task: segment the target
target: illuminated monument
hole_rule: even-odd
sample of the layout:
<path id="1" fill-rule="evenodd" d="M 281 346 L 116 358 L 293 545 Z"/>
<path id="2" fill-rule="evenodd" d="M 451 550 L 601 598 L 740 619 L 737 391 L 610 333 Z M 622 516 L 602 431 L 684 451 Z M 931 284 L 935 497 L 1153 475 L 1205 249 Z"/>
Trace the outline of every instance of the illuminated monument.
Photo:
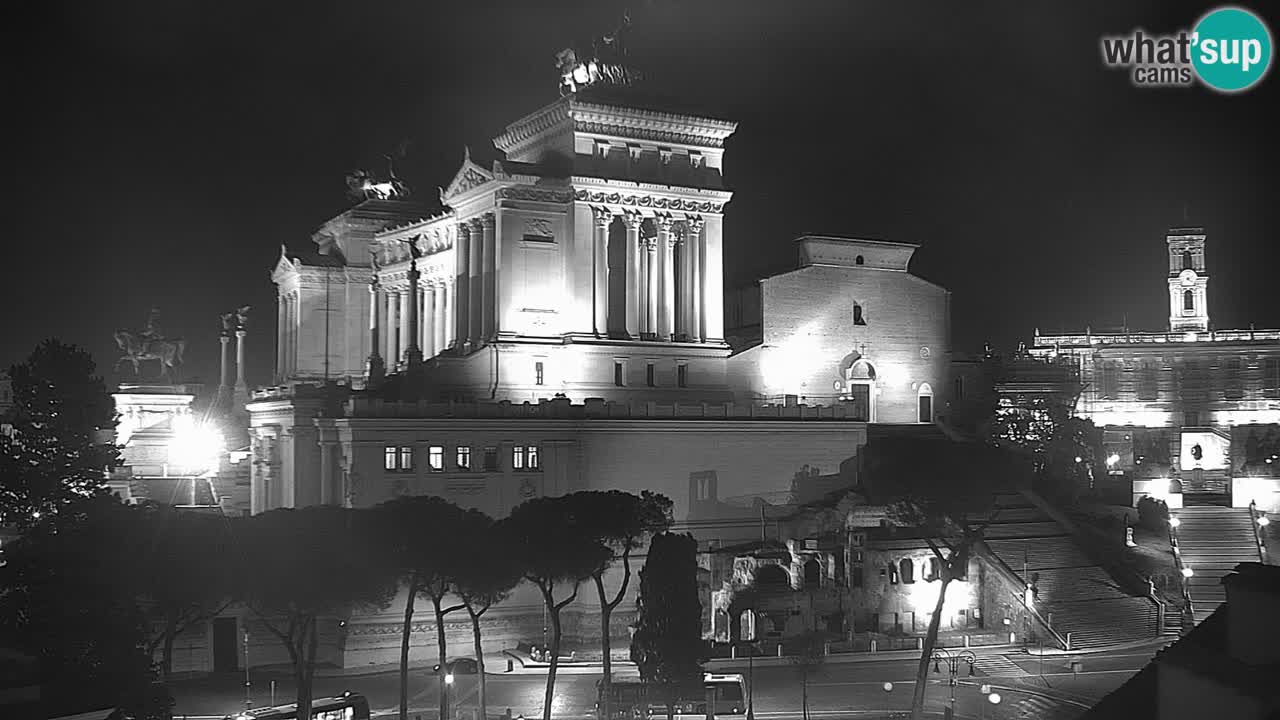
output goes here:
<path id="1" fill-rule="evenodd" d="M 1169 326 L 1167 331 L 1035 335 L 1031 352 L 1041 357 L 1069 358 L 1078 364 L 1084 389 L 1076 411 L 1105 429 L 1105 441 L 1112 471 L 1138 478 L 1134 488 L 1152 484 L 1153 494 L 1162 495 L 1170 478 L 1185 491 L 1227 497 L 1238 506 L 1256 500 L 1263 509 L 1277 510 L 1276 479 L 1280 472 L 1280 330 L 1222 330 L 1212 328 L 1207 290 L 1210 273 L 1206 253 L 1206 234 L 1202 228 L 1173 228 L 1167 232 Z"/>
<path id="2" fill-rule="evenodd" d="M 724 215 L 732 197 L 722 179 L 724 146 L 737 124 L 649 96 L 623 61 L 622 31 L 602 40 L 594 55 L 560 53 L 561 97 L 511 124 L 493 141 L 502 158 L 482 163 L 469 152 L 433 208 L 396 180 L 357 172 L 348 179 L 355 205 L 320 226 L 307 253 L 283 249 L 272 276 L 279 292 L 276 383 L 256 391 L 249 403 L 253 512 L 323 503 L 366 508 L 402 494 L 430 494 L 501 517 L 526 499 L 590 489 L 654 490 L 674 499 L 676 521 L 689 523 L 702 540 L 731 541 L 760 535 L 752 499 L 788 491 L 799 468 L 837 474 L 866 441 L 867 421 L 929 425 L 946 406 L 950 293 L 909 273 L 914 244 L 813 235 L 798 239 L 799 268 L 763 280 L 744 292 L 726 292 L 722 260 L 745 243 L 724 234 Z M 338 663 L 381 662 L 394 653 L 396 617 L 350 618 Z M 497 610 L 506 633 L 485 634 L 488 644 L 531 639 L 541 623 L 538 598 L 521 594 Z M 596 631 L 590 603 L 577 603 L 566 630 L 570 638 Z M 703 509 L 721 506 L 736 507 L 736 522 L 701 523 Z"/>

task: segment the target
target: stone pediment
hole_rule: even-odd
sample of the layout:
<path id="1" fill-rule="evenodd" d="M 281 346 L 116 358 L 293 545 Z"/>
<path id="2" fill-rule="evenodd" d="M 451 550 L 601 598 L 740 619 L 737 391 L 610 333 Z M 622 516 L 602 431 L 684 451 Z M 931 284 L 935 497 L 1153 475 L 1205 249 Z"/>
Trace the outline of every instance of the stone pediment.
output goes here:
<path id="1" fill-rule="evenodd" d="M 480 166 L 471 159 L 468 148 L 464 157 L 463 163 L 448 186 L 441 191 L 441 202 L 448 206 L 450 200 L 479 186 L 494 180 L 494 176 L 492 172 Z"/>
<path id="2" fill-rule="evenodd" d="M 287 249 L 282 243 L 281 248 L 281 253 L 272 271 L 271 276 L 274 282 L 278 283 L 284 278 L 296 273 L 296 267 L 293 260 L 288 256 Z"/>

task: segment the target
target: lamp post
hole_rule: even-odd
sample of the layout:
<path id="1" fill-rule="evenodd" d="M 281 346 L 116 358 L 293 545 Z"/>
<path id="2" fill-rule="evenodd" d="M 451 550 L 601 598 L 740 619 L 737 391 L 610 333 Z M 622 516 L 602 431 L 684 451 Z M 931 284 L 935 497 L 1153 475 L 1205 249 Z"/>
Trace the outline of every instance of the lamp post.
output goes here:
<path id="1" fill-rule="evenodd" d="M 251 685 L 249 671 L 249 633 L 246 626 L 243 631 L 243 645 L 245 672 L 245 705 L 247 710 L 252 709 L 251 690 Z"/>
<path id="2" fill-rule="evenodd" d="M 954 655 L 945 649 L 941 648 L 934 652 L 931 658 L 934 663 L 934 673 L 941 673 L 940 664 L 945 662 L 948 670 L 950 693 L 950 702 L 944 713 L 946 720 L 950 720 L 954 717 L 955 701 L 955 689 L 958 683 L 957 678 L 962 663 L 967 663 L 970 677 L 974 676 L 974 664 L 977 657 L 970 651 L 966 650 Z"/>
<path id="3" fill-rule="evenodd" d="M 894 686 L 892 682 L 884 682 L 881 689 L 886 693 L 886 712 L 891 715 L 893 712 L 892 703 L 890 699 Z"/>

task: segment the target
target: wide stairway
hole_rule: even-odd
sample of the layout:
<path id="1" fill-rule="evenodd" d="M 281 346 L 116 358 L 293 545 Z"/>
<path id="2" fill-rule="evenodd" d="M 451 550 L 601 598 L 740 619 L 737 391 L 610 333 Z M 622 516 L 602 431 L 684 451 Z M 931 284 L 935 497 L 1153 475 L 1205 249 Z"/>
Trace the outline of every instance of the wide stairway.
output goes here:
<path id="1" fill-rule="evenodd" d="M 1183 507 L 1173 513 L 1181 521 L 1176 531 L 1183 566 L 1191 568 L 1193 575 L 1187 579 L 1196 624 L 1214 612 L 1225 600 L 1225 589 L 1221 582 L 1223 577 L 1231 572 L 1240 562 L 1262 562 L 1261 556 L 1255 538 L 1249 509 L 1212 506 Z"/>
<path id="2" fill-rule="evenodd" d="M 1035 608 L 1059 635 L 1070 638 L 1072 648 L 1092 648 L 1151 638 L 1159 634 L 1157 604 L 1149 598 L 1133 596 L 1123 590 L 1107 571 L 1090 560 L 1067 529 L 1022 496 L 1010 494 L 999 496 L 1000 511 L 995 522 L 986 529 L 986 546 L 1015 574 L 1014 581 L 1032 581 L 1036 589 Z"/>

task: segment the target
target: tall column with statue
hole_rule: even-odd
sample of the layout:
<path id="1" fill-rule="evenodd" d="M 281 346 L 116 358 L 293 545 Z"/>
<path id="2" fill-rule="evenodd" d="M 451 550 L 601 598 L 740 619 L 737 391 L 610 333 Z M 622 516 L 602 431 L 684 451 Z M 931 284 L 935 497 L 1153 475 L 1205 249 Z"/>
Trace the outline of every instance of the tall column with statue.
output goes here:
<path id="1" fill-rule="evenodd" d="M 248 314 L 252 306 L 245 305 L 235 310 L 236 360 L 237 372 L 233 396 L 234 402 L 233 412 L 243 412 L 249 400 L 249 392 L 245 375 L 246 355 L 245 343 L 247 332 Z"/>
<path id="2" fill-rule="evenodd" d="M 411 239 L 405 241 L 408 245 L 410 252 L 410 266 L 408 272 L 408 288 L 405 297 L 405 308 L 407 312 L 407 320 L 404 324 L 403 339 L 405 346 L 404 362 L 406 367 L 416 367 L 422 363 L 423 357 L 419 343 L 419 306 L 420 300 L 419 285 L 420 273 L 415 264 L 420 255 L 416 242 Z"/>

